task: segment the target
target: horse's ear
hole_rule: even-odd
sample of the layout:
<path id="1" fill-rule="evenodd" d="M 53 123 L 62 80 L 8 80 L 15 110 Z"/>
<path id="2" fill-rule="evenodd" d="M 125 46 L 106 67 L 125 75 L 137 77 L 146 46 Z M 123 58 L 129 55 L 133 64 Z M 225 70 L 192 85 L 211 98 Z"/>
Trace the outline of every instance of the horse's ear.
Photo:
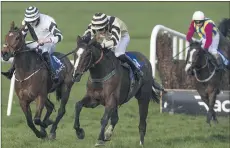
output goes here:
<path id="1" fill-rule="evenodd" d="M 94 45 L 92 44 L 96 43 L 96 41 L 97 41 L 95 36 L 88 42 L 88 46 L 90 45 Z"/>
<path id="2" fill-rule="evenodd" d="M 15 24 L 13 20 L 11 23 L 10 30 L 14 30 Z"/>
<path id="3" fill-rule="evenodd" d="M 25 28 L 26 24 L 24 20 L 23 19 L 21 27 L 19 28 L 21 31 Z"/>
<path id="4" fill-rule="evenodd" d="M 77 42 L 78 43 L 82 41 L 82 38 L 78 35 L 76 40 Z"/>

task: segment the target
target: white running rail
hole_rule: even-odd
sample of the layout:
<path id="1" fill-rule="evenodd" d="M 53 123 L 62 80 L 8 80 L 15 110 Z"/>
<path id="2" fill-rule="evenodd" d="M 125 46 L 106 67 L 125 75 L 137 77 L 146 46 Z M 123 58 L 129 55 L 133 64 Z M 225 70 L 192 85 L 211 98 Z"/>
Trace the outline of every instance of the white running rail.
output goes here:
<path id="1" fill-rule="evenodd" d="M 166 27 L 162 25 L 156 25 L 153 29 L 151 34 L 150 43 L 150 60 L 152 67 L 153 77 L 155 77 L 156 65 L 157 60 L 156 57 L 156 46 L 157 36 L 160 31 L 163 31 L 163 33 L 166 33 L 172 36 L 173 44 L 172 46 L 173 50 L 173 55 L 174 59 L 181 60 L 185 60 L 187 55 L 188 47 L 185 51 L 185 53 L 181 52 L 187 47 L 189 46 L 189 44 L 186 40 L 186 35 L 172 29 Z M 175 57 L 180 51 L 181 53 L 177 56 Z M 193 38 L 193 40 L 197 40 L 198 41 L 197 39 Z M 178 42 L 178 38 L 179 40 L 179 45 Z"/>

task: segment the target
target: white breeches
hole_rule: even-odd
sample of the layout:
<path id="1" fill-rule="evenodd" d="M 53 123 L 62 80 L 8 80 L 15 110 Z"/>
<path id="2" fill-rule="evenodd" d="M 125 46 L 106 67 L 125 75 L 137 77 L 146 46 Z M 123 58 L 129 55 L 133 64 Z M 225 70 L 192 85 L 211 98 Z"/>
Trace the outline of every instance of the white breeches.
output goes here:
<path id="1" fill-rule="evenodd" d="M 126 50 L 127 47 L 130 41 L 130 37 L 128 33 L 125 33 L 123 37 L 121 37 L 121 39 L 117 46 L 116 47 L 114 51 L 116 57 L 118 57 L 123 54 L 125 54 Z"/>
<path id="2" fill-rule="evenodd" d="M 218 31 L 217 33 L 212 39 L 212 43 L 209 48 L 208 50 L 211 54 L 215 55 L 219 53 L 217 51 L 218 47 L 220 38 Z M 206 39 L 202 39 L 202 47 L 203 49 L 206 41 Z"/>

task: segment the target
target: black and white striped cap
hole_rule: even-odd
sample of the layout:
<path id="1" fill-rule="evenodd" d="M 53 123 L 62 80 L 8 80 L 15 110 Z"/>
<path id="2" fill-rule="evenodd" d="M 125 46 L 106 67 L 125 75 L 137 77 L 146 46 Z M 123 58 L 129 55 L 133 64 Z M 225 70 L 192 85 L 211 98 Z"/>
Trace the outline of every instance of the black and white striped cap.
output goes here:
<path id="1" fill-rule="evenodd" d="M 96 13 L 93 17 L 91 21 L 92 26 L 90 27 L 94 30 L 96 30 L 104 28 L 108 23 L 109 21 L 107 15 L 103 13 Z"/>
<path id="2" fill-rule="evenodd" d="M 24 21 L 29 22 L 30 22 L 34 21 L 38 19 L 40 15 L 38 8 L 33 6 L 31 6 L 27 8 L 25 12 L 25 14 Z"/>

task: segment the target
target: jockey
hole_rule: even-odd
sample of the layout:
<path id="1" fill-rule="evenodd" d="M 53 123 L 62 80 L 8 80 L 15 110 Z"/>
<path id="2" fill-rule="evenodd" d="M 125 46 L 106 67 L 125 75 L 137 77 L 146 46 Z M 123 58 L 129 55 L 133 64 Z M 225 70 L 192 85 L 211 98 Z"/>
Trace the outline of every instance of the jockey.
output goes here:
<path id="1" fill-rule="evenodd" d="M 63 38 L 62 34 L 58 28 L 57 27 L 55 20 L 51 17 L 47 15 L 43 14 L 41 14 L 37 8 L 33 6 L 31 6 L 26 9 L 24 19 L 22 22 L 22 25 L 25 25 L 24 29 L 22 30 L 22 34 L 26 37 L 28 31 L 29 31 L 32 37 L 35 42 L 32 42 L 26 45 L 30 48 L 35 48 L 39 45 L 40 45 L 38 50 L 37 48 L 37 52 L 41 52 L 44 58 L 48 65 L 48 69 L 51 75 L 51 77 L 54 81 L 58 81 L 58 77 L 55 71 L 51 61 L 51 55 L 54 51 L 55 49 L 55 45 L 59 42 L 63 40 Z M 7 71 L 9 72 L 3 72 L 1 73 L 7 77 L 7 78 L 11 79 L 12 76 L 15 69 L 14 64 L 12 64 L 12 67 Z"/>
<path id="2" fill-rule="evenodd" d="M 110 49 L 114 52 L 116 57 L 123 62 L 127 62 L 130 66 L 134 72 L 138 79 L 143 76 L 143 73 L 137 65 L 125 54 L 127 46 L 128 46 L 130 39 L 126 24 L 118 18 L 113 16 L 107 16 L 106 14 L 102 13 L 96 13 L 93 17 L 90 24 L 89 25 L 82 38 L 89 41 L 95 35 L 99 36 L 100 41 L 96 40 L 100 43 L 101 47 L 101 48 L 105 48 Z"/>
<path id="3" fill-rule="evenodd" d="M 222 59 L 221 58 L 217 51 L 219 43 L 220 38 L 218 30 L 214 22 L 210 19 L 205 17 L 204 13 L 200 11 L 195 11 L 192 18 L 192 21 L 189 28 L 186 38 L 187 41 L 190 42 L 192 41 L 193 34 L 196 32 L 199 36 L 201 38 L 202 44 L 202 48 L 207 51 L 209 52 L 216 58 L 217 62 L 217 69 L 223 69 Z"/>

